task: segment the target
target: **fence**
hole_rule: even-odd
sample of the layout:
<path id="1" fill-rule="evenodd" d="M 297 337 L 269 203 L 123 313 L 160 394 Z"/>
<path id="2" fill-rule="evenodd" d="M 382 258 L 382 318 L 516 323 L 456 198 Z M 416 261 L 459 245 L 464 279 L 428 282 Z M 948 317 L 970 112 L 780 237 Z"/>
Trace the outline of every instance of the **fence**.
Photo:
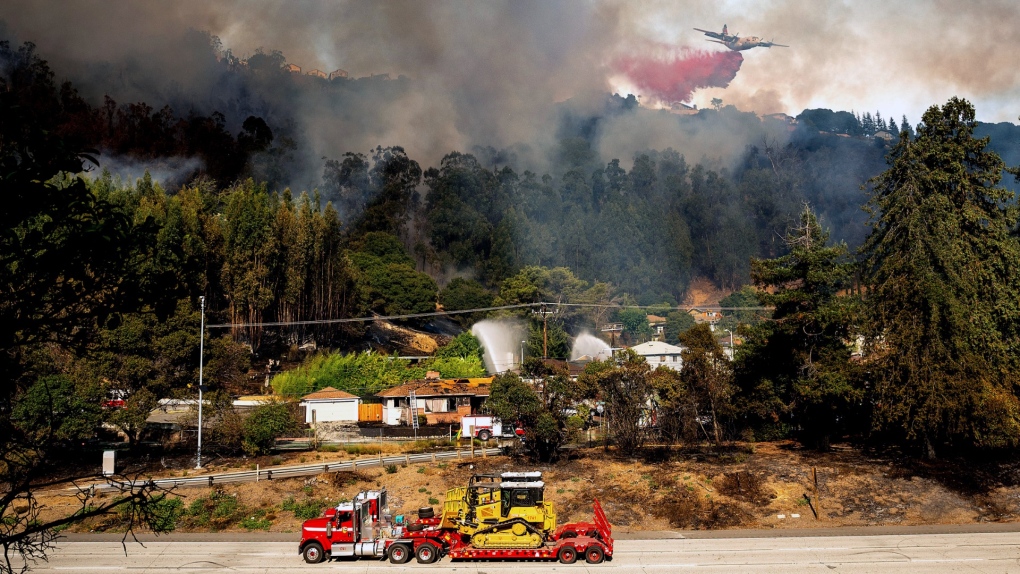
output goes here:
<path id="1" fill-rule="evenodd" d="M 382 414 L 383 404 L 359 404 L 359 422 L 382 422 Z"/>

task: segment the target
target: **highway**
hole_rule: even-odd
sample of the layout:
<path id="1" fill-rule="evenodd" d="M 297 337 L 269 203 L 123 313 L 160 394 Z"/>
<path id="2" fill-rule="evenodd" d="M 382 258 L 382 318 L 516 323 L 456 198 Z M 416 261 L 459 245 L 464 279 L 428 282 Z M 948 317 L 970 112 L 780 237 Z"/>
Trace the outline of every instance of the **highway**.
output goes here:
<path id="1" fill-rule="evenodd" d="M 48 562 L 38 562 L 31 572 L 54 574 L 80 573 L 163 574 L 187 572 L 220 573 L 332 572 L 376 574 L 400 574 L 439 569 L 460 574 L 507 574 L 604 572 L 608 574 L 664 574 L 672 572 L 767 573 L 835 572 L 840 573 L 1020 573 L 1020 532 L 967 532 L 959 533 L 792 537 L 772 538 L 662 538 L 651 540 L 617 540 L 614 561 L 598 565 L 563 565 L 556 562 L 451 562 L 448 557 L 433 565 L 406 564 L 400 567 L 379 560 L 337 561 L 315 565 L 304 564 L 297 552 L 297 534 L 292 542 L 266 541 L 145 541 L 144 546 L 129 542 L 126 555 L 119 541 L 60 541 Z"/>

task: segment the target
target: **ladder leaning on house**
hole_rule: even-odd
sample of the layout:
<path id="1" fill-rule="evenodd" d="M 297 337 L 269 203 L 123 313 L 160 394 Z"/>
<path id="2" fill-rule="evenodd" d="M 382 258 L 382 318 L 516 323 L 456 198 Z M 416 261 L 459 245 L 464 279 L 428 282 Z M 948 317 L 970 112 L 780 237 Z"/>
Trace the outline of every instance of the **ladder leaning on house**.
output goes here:
<path id="1" fill-rule="evenodd" d="M 413 389 L 409 393 L 409 417 L 411 425 L 415 432 L 415 437 L 417 440 L 417 430 L 419 429 L 419 425 L 417 413 L 416 395 Z"/>

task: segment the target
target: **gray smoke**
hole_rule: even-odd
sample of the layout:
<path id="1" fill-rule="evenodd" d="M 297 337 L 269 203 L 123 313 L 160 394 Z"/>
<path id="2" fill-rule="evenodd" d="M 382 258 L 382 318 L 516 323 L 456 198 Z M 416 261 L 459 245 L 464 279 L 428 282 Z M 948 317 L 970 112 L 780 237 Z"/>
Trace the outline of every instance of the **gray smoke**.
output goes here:
<path id="1" fill-rule="evenodd" d="M 696 92 L 695 101 L 705 107 L 714 96 L 745 111 L 797 113 L 806 106 L 870 110 L 917 119 L 924 108 L 955 94 L 973 99 L 984 117 L 1011 119 L 1015 112 L 1004 105 L 1018 96 L 1018 72 L 1008 48 L 1020 39 L 1015 25 L 1020 9 L 1013 1 L 989 0 L 976 3 L 863 1 L 850 4 L 794 0 L 737 3 L 599 0 L 414 1 L 218 1 L 181 0 L 171 3 L 95 0 L 71 2 L 9 0 L 0 7 L 0 15 L 14 41 L 33 40 L 61 78 L 69 78 L 95 103 L 107 93 L 120 103 L 145 101 L 156 108 L 169 103 L 179 113 L 223 111 L 233 134 L 247 115 L 259 115 L 275 128 L 287 127 L 298 145 L 290 162 L 296 188 L 317 185 L 324 156 L 334 158 L 347 151 L 366 152 L 376 146 L 400 145 L 424 166 L 435 165 L 448 151 L 515 147 L 528 167 L 539 170 L 555 148 L 560 114 L 599 111 L 597 95 L 625 88 L 606 66 L 618 54 L 637 53 L 662 43 L 713 49 L 693 27 L 717 29 L 724 23 L 745 35 L 761 35 L 793 47 L 752 50 L 730 88 Z M 645 149 L 673 147 L 694 160 L 704 157 L 726 162 L 764 137 L 782 138 L 744 125 L 686 126 L 664 114 L 619 114 L 598 125 L 598 149 L 604 161 L 616 157 L 627 161 Z M 386 73 L 392 80 L 361 80 L 344 89 L 287 89 L 243 81 L 225 71 L 210 48 L 207 33 L 221 38 L 223 48 L 244 59 L 259 50 L 280 50 L 291 63 L 328 72 L 341 67 L 357 78 Z"/>

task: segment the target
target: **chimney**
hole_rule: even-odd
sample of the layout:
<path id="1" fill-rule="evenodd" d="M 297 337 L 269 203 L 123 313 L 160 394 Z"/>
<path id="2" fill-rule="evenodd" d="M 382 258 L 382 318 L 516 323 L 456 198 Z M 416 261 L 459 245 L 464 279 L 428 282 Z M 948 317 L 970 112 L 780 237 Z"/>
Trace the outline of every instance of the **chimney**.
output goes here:
<path id="1" fill-rule="evenodd" d="M 439 380 L 440 378 L 440 373 L 437 371 L 428 371 L 426 374 L 426 380 Z"/>

